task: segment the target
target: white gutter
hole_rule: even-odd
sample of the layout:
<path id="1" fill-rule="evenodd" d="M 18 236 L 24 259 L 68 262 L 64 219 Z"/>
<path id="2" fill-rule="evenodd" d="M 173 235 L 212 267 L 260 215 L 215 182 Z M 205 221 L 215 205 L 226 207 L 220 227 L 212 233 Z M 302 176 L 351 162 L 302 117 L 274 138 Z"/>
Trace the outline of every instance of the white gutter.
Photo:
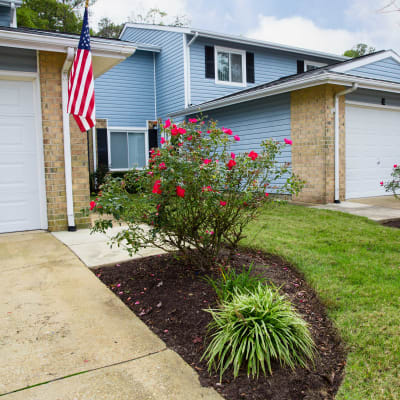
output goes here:
<path id="1" fill-rule="evenodd" d="M 352 88 L 344 90 L 335 94 L 335 124 L 334 128 L 335 132 L 335 178 L 334 183 L 335 181 L 335 192 L 334 203 L 340 203 L 340 141 L 339 108 L 339 97 L 352 93 L 358 89 L 358 84 L 353 82 Z"/>
<path id="2" fill-rule="evenodd" d="M 285 82 L 264 88 L 248 91 L 240 92 L 236 95 L 218 99 L 187 108 L 167 115 L 173 117 L 182 116 L 204 111 L 220 108 L 239 103 L 279 94 L 323 84 L 329 84 L 346 86 L 350 86 L 356 81 L 360 88 L 366 89 L 377 90 L 395 93 L 400 93 L 400 84 L 355 76 L 327 72 L 320 75 L 302 78 Z"/>
<path id="3" fill-rule="evenodd" d="M 70 46 L 67 51 L 67 55 L 61 71 L 62 93 L 63 130 L 64 146 L 65 179 L 68 226 L 68 231 L 76 231 L 74 215 L 73 199 L 72 178 L 71 149 L 69 114 L 67 113 L 68 93 L 68 73 L 74 57 L 74 49 Z"/>
<path id="4" fill-rule="evenodd" d="M 183 35 L 184 39 L 184 61 L 185 69 L 184 73 L 185 77 L 185 107 L 187 107 L 192 104 L 191 103 L 191 75 L 190 52 L 190 47 L 194 42 L 200 34 L 197 31 L 188 43 L 187 40 L 187 35 L 185 34 Z"/>
<path id="5" fill-rule="evenodd" d="M 11 11 L 10 9 L 11 14 L 11 18 L 10 27 L 16 28 L 17 27 L 17 23 L 16 6 L 15 1 L 12 1 L 11 4 Z"/>

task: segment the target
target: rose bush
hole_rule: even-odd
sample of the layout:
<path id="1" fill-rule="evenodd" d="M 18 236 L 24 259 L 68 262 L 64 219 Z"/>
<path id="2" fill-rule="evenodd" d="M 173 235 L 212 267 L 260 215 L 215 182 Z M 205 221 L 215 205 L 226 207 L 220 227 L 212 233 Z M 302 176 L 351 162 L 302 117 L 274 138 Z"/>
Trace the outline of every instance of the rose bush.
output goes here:
<path id="1" fill-rule="evenodd" d="M 270 199 L 269 192 L 290 194 L 298 193 L 304 183 L 291 173 L 288 163 L 278 162 L 277 157 L 285 144 L 272 140 L 262 141 L 260 150 L 237 154 L 230 151 L 231 145 L 241 139 L 228 128 L 218 128 L 215 122 L 192 118 L 187 122 L 176 125 L 169 120 L 165 122 L 161 148 L 152 150 L 148 168 L 128 173 L 127 180 L 133 172 L 139 189 L 139 194 L 133 196 L 126 189 L 126 180 L 108 178 L 93 210 L 105 216 L 96 221 L 93 231 L 104 231 L 113 224 L 108 215 L 112 215 L 114 221 L 127 223 L 127 227 L 113 238 L 113 242 L 119 245 L 123 243 L 131 253 L 143 247 L 154 246 L 167 250 L 178 249 L 181 256 L 196 262 L 200 268 L 207 268 L 219 256 L 222 245 L 236 246 L 243 236 L 243 229 L 255 216 L 259 207 Z M 278 187 L 270 186 L 278 180 L 283 183 Z"/>
<path id="2" fill-rule="evenodd" d="M 392 192 L 396 198 L 400 200 L 400 165 L 396 164 L 394 165 L 393 166 L 393 170 L 391 174 L 391 180 L 385 183 L 386 182 L 381 181 L 379 184 L 385 188 L 386 192 Z"/>

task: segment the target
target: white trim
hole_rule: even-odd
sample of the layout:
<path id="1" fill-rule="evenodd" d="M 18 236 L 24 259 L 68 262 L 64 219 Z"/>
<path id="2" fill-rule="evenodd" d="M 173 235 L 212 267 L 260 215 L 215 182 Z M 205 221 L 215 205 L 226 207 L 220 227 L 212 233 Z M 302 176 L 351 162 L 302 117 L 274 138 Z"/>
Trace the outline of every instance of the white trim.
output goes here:
<path id="1" fill-rule="evenodd" d="M 36 126 L 38 142 L 39 170 L 39 179 L 40 213 L 41 229 L 48 229 L 47 204 L 47 196 L 45 180 L 45 173 L 43 132 L 42 119 L 41 101 L 40 80 L 39 56 L 39 52 L 36 52 L 37 72 L 37 76 L 34 82 L 34 89 L 36 93 L 36 102 L 35 100 L 36 111 L 35 126 Z"/>
<path id="2" fill-rule="evenodd" d="M 67 208 L 68 230 L 75 230 L 76 228 L 75 224 L 74 209 L 73 192 L 72 169 L 71 147 L 70 130 L 70 122 L 69 115 L 67 111 L 68 95 L 68 75 L 74 56 L 74 48 L 68 48 L 67 54 L 63 65 L 61 71 L 62 99 L 63 134 L 64 152 L 65 176 L 65 184 Z"/>
<path id="3" fill-rule="evenodd" d="M 246 87 L 247 83 L 246 68 L 246 51 L 232 48 L 218 46 L 214 46 L 214 52 L 215 74 L 215 85 L 222 85 L 240 87 Z M 231 73 L 232 72 L 231 65 L 231 61 L 229 61 L 229 77 L 230 81 L 222 81 L 218 79 L 218 52 L 223 52 L 229 54 L 229 59 L 231 54 L 237 54 L 241 55 L 242 61 L 242 82 L 231 82 Z"/>
<path id="4" fill-rule="evenodd" d="M 153 75 L 154 93 L 154 117 L 156 121 L 157 119 L 157 97 L 156 78 L 156 66 L 155 53 L 153 53 Z"/>
<path id="5" fill-rule="evenodd" d="M 309 60 L 304 60 L 304 72 L 306 72 L 308 71 L 307 66 L 311 65 L 317 68 L 323 67 L 328 65 L 325 63 L 316 62 Z"/>
<path id="6" fill-rule="evenodd" d="M 69 47 L 76 48 L 79 42 L 79 36 L 73 37 L 71 35 L 55 34 L 45 34 L 29 33 L 17 31 L 8 31 L 0 30 L 0 46 L 16 47 L 21 48 L 39 50 L 58 52 L 66 53 Z M 93 57 L 107 57 L 121 59 L 121 60 L 127 58 L 135 52 L 136 48 L 134 44 L 126 42 L 122 42 L 104 39 L 91 38 L 91 49 Z"/>
<path id="7" fill-rule="evenodd" d="M 148 158 L 148 124 L 147 127 L 122 127 L 114 126 L 107 127 L 108 152 L 108 164 L 110 172 L 116 172 L 120 171 L 120 172 L 129 170 L 129 154 L 128 143 L 127 141 L 128 159 L 128 168 L 112 168 L 111 145 L 111 132 L 123 132 L 127 133 L 132 132 L 139 133 L 143 133 L 145 137 L 145 161 L 147 166 Z M 135 168 L 138 169 L 143 169 L 141 168 Z"/>
<path id="8" fill-rule="evenodd" d="M 356 101 L 346 100 L 346 105 L 354 106 L 362 108 L 369 108 L 385 110 L 392 111 L 400 111 L 400 106 L 395 106 L 385 105 L 370 103 L 360 102 Z"/>
<path id="9" fill-rule="evenodd" d="M 336 67 L 331 68 L 330 71 L 339 73 L 343 73 L 353 69 L 361 67 L 390 57 L 400 63 L 400 57 L 392 50 L 388 50 L 381 53 L 373 54 L 369 56 L 365 56 L 359 59 L 356 58 L 352 61 L 343 64 Z"/>
<path id="10" fill-rule="evenodd" d="M 188 62 L 189 56 L 188 57 L 189 48 L 187 42 L 187 36 L 188 35 L 184 34 L 182 35 L 183 41 L 183 49 L 184 69 L 184 108 L 188 107 L 189 103 L 189 97 L 188 78 L 188 66 L 189 60 Z"/>
<path id="11" fill-rule="evenodd" d="M 248 101 L 301 89 L 325 84 L 329 84 L 347 86 L 352 86 L 354 82 L 359 84 L 359 88 L 384 91 L 395 93 L 400 93 L 400 84 L 386 81 L 381 81 L 369 78 L 365 78 L 349 75 L 336 74 L 326 71 L 322 74 L 309 76 L 291 81 L 256 90 L 246 91 L 233 96 L 212 101 L 195 106 L 169 114 L 172 117 L 182 116 L 208 110 L 220 108 Z"/>
<path id="12" fill-rule="evenodd" d="M 349 59 L 349 57 L 328 53 L 280 44 L 248 38 L 236 35 L 230 35 L 209 31 L 201 30 L 193 28 L 176 27 L 156 25 L 135 23 L 126 23 L 120 35 L 121 39 L 127 28 L 136 28 L 154 30 L 166 31 L 184 33 L 193 35 L 197 33 L 201 37 L 232 42 L 241 44 L 278 50 L 315 57 L 332 59 L 338 61 L 344 61 Z"/>
<path id="13" fill-rule="evenodd" d="M 11 78 L 14 80 L 19 80 L 30 81 L 37 78 L 38 76 L 38 72 L 26 72 L 16 71 L 4 70 L 0 70 L 0 80 L 7 80 Z"/>

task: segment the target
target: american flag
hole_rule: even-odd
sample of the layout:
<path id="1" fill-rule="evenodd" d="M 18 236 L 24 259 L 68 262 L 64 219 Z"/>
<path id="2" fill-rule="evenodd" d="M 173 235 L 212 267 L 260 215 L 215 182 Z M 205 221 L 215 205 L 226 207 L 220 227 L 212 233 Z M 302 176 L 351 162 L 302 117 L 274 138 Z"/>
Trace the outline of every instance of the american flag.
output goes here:
<path id="1" fill-rule="evenodd" d="M 95 125 L 95 106 L 94 85 L 90 44 L 90 39 L 88 19 L 88 10 L 86 6 L 85 10 L 81 34 L 78 49 L 76 54 L 74 60 L 70 74 L 68 86 L 68 113 L 73 115 L 79 127 L 83 133 Z"/>

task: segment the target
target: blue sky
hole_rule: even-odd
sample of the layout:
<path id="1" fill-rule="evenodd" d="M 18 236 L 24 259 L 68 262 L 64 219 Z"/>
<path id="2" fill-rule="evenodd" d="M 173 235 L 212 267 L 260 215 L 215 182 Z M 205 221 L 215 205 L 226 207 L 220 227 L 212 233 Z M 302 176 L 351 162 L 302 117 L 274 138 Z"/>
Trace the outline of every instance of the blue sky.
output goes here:
<path id="1" fill-rule="evenodd" d="M 169 16 L 187 14 L 192 27 L 205 29 L 219 32 L 236 34 L 279 43 L 335 53 L 341 53 L 360 41 L 380 49 L 388 47 L 400 52 L 400 11 L 396 11 L 396 2 L 388 9 L 394 12 L 385 13 L 378 11 L 392 0 L 339 0 L 333 1 L 319 0 L 183 0 L 98 0 L 92 8 L 91 20 L 93 25 L 105 14 L 117 22 L 124 22 L 130 16 L 144 12 L 152 7 L 157 7 L 167 12 Z"/>

